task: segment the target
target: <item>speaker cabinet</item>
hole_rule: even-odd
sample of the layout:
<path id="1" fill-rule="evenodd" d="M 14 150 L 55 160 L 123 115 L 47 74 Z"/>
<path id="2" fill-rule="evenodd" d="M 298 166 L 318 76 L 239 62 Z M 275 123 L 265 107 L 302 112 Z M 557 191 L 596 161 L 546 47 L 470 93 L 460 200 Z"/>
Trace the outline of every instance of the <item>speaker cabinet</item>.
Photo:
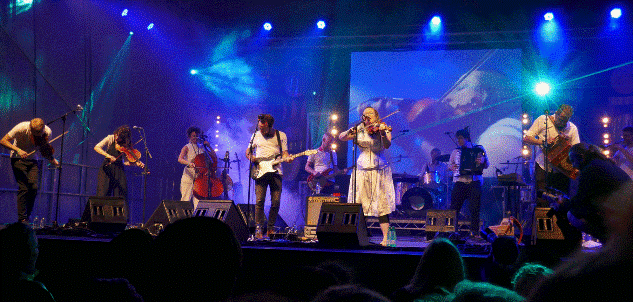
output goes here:
<path id="1" fill-rule="evenodd" d="M 231 200 L 200 200 L 195 211 L 194 216 L 204 216 L 219 219 L 231 227 L 238 241 L 245 243 L 249 236 L 248 230 L 245 219 Z"/>
<path id="2" fill-rule="evenodd" d="M 426 214 L 425 231 L 427 235 L 427 240 L 430 236 L 432 237 L 436 233 L 452 233 L 457 231 L 457 211 L 453 210 L 428 210 Z"/>
<path id="3" fill-rule="evenodd" d="M 556 216 L 549 217 L 547 214 L 551 208 L 546 208 L 536 207 L 534 210 L 534 221 L 532 225 L 532 234 L 536 233 L 536 239 L 563 240 L 564 236 L 561 230 L 557 224 L 557 220 Z"/>
<path id="4" fill-rule="evenodd" d="M 103 197 L 93 196 L 88 198 L 82 217 L 82 221 L 88 222 L 88 228 L 99 233 L 121 232 L 126 228 L 128 216 L 128 211 L 124 197 Z"/>
<path id="5" fill-rule="evenodd" d="M 247 219 L 249 212 L 249 204 L 236 204 L 236 206 L 244 220 L 248 222 L 247 226 L 254 229 L 257 225 L 255 219 L 255 205 L 250 203 L 250 219 Z M 279 230 L 283 230 L 289 226 L 282 217 L 281 215 L 278 215 L 275 223 L 275 227 Z"/>
<path id="6" fill-rule="evenodd" d="M 172 200 L 163 200 L 144 225 L 152 235 L 157 235 L 166 226 L 178 220 L 194 216 L 193 215 L 193 207 L 192 203 L 188 201 Z"/>
<path id="7" fill-rule="evenodd" d="M 305 222 L 305 226 L 316 226 L 318 223 L 319 216 L 322 204 L 326 202 L 331 203 L 346 203 L 346 197 L 328 196 L 310 196 L 307 200 L 307 208 Z"/>
<path id="8" fill-rule="evenodd" d="M 321 206 L 316 232 L 319 243 L 327 246 L 344 247 L 365 246 L 369 244 L 367 233 L 367 228 L 361 204 L 339 203 L 324 202 Z"/>

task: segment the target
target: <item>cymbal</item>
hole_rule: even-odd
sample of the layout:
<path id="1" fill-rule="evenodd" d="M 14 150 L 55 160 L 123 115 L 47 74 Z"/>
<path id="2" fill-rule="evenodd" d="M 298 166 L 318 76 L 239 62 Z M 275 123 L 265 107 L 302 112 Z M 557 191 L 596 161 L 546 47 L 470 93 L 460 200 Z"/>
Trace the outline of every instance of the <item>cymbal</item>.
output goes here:
<path id="1" fill-rule="evenodd" d="M 450 154 L 443 154 L 445 155 L 441 155 L 436 158 L 437 161 L 442 162 L 448 162 L 450 159 Z"/>

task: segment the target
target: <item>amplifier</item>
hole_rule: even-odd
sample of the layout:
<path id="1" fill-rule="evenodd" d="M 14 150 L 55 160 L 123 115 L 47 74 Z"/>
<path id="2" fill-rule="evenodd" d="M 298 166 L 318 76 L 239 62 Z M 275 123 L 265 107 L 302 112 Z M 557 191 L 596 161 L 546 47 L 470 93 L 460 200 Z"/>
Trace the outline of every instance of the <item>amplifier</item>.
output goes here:
<path id="1" fill-rule="evenodd" d="M 305 223 L 306 226 L 315 226 L 318 224 L 319 216 L 322 204 L 326 202 L 342 203 L 346 203 L 346 197 L 342 196 L 310 196 L 307 200 L 307 207 Z"/>

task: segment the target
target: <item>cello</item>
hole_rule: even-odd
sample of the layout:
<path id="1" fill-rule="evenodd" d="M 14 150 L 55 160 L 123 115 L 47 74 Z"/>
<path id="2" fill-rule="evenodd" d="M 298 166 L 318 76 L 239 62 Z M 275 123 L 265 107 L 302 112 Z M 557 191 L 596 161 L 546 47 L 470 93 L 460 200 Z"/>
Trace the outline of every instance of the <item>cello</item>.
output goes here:
<path id="1" fill-rule="evenodd" d="M 208 149 L 206 152 L 196 155 L 193 161 L 194 167 L 196 171 L 195 176 L 196 174 L 193 187 L 193 196 L 199 199 L 217 198 L 222 194 L 224 190 L 222 182 L 217 178 L 215 174 L 217 167 L 217 160 L 213 161 L 211 157 L 207 155 Z"/>

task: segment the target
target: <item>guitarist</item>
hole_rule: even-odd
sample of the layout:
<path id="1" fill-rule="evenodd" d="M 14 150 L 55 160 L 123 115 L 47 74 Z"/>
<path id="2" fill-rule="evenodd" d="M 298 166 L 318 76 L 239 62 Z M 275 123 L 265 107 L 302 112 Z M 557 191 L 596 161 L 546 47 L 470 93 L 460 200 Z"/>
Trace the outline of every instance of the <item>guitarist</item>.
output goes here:
<path id="1" fill-rule="evenodd" d="M 255 179 L 255 192 L 256 196 L 255 217 L 257 225 L 256 237 L 260 239 L 273 233 L 273 228 L 275 224 L 280 206 L 280 201 L 282 190 L 282 176 L 283 172 L 281 163 L 275 167 L 275 173 L 267 173 L 259 178 Z M 271 114 L 260 114 L 258 117 L 258 131 L 254 133 L 251 138 L 251 142 L 246 150 L 246 156 L 255 166 L 261 158 L 273 158 L 281 156 L 287 162 L 291 162 L 292 158 L 288 155 L 287 138 L 286 133 L 272 128 L 275 120 Z M 266 218 L 264 212 L 265 197 L 268 187 L 270 187 L 271 204 L 267 224 L 266 233 L 264 233 L 264 227 L 266 223 Z"/>
<path id="2" fill-rule="evenodd" d="M 337 160 L 337 154 L 331 149 L 331 145 L 334 139 L 332 135 L 326 132 L 322 138 L 322 144 L 318 149 L 318 153 L 309 156 L 304 170 L 312 175 L 312 180 L 318 181 L 319 177 L 328 175 L 330 173 L 338 173 Z M 328 195 L 333 193 L 333 187 L 331 184 L 323 187 L 319 193 Z M 334 181 L 333 179 L 329 181 L 332 185 Z"/>

